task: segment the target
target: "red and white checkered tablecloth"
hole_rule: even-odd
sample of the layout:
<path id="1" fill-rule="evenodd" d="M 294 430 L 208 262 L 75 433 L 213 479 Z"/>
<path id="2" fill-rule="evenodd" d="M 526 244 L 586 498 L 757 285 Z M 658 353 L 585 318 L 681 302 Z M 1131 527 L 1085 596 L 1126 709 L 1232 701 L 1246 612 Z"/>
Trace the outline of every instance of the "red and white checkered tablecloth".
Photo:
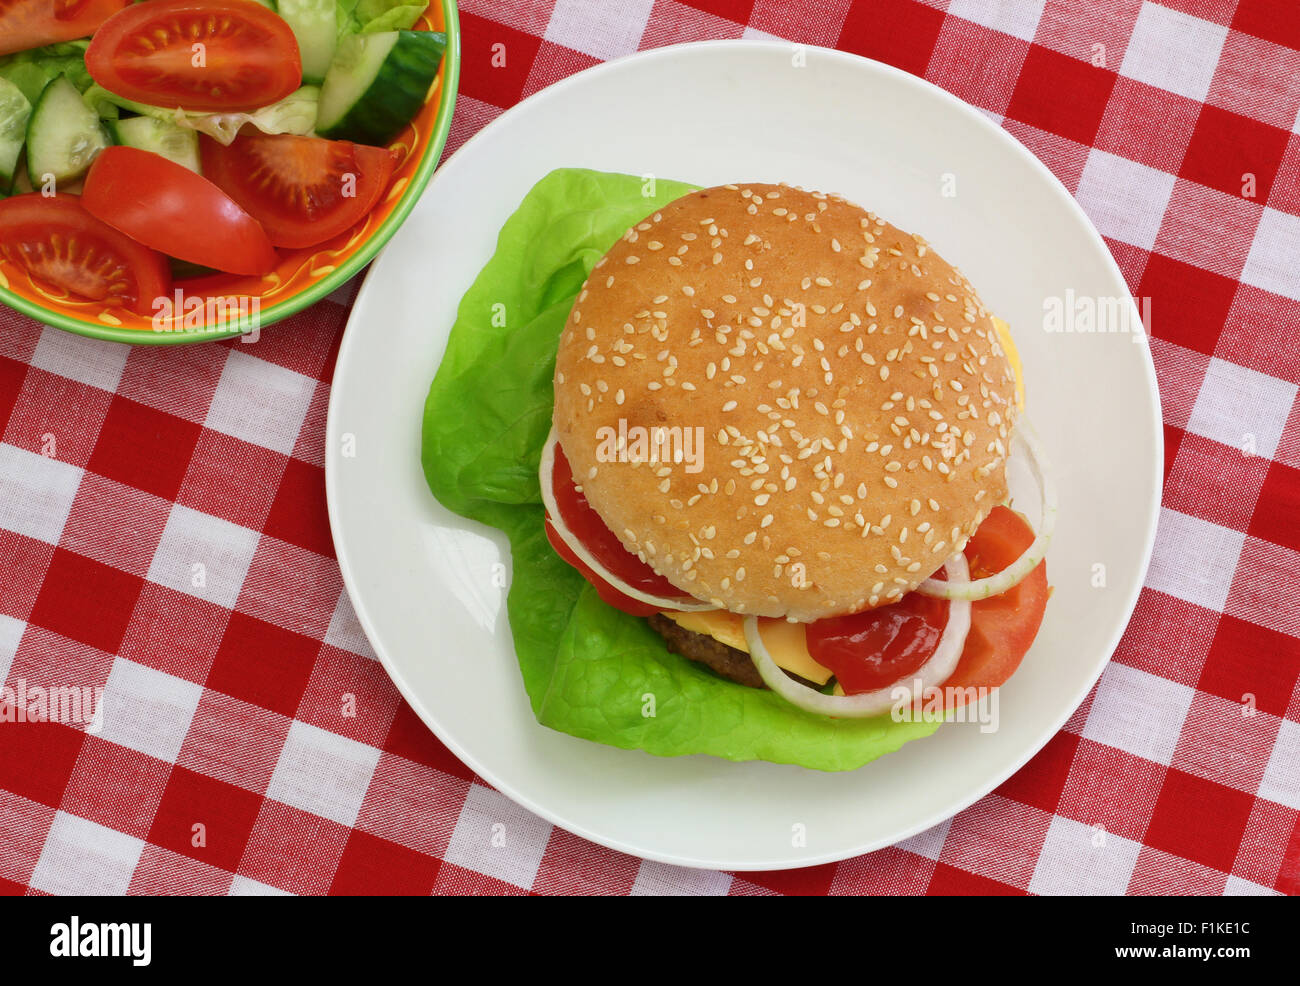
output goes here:
<path id="1" fill-rule="evenodd" d="M 399 697 L 366 642 L 344 592 L 327 525 L 323 481 L 323 435 L 331 371 L 352 298 L 350 289 L 263 333 L 260 340 L 160 349 L 95 343 L 0 310 L 0 674 L 10 706 L 34 688 L 103 688 L 105 720 L 98 732 L 67 724 L 0 722 L 0 889 L 15 893 L 932 893 L 1152 893 L 1263 894 L 1300 892 L 1300 6 L 1293 0 L 578 0 L 503 2 L 465 2 L 462 87 L 448 152 L 520 98 L 602 60 L 681 40 L 772 36 L 861 53 L 923 76 L 984 110 L 1048 164 L 1104 234 L 1135 296 L 1152 298 L 1154 353 L 1165 415 L 1166 487 L 1154 557 L 1135 617 L 1099 684 L 1066 726 L 1021 772 L 956 818 L 894 847 L 835 865 L 774 874 L 686 871 L 600 849 L 528 814 L 486 786 L 437 742 Z M 493 824 L 508 825 L 508 846 L 491 846 Z"/>

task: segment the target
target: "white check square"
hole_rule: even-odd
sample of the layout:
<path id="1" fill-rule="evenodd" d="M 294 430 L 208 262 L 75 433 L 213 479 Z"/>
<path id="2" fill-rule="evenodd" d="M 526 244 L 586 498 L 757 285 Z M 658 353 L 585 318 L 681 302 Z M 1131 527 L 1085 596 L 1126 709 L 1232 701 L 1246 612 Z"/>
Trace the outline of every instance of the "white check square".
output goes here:
<path id="1" fill-rule="evenodd" d="M 952 0 L 947 11 L 948 15 L 958 17 L 1027 41 L 1033 41 L 1045 4 L 1045 0 Z"/>
<path id="2" fill-rule="evenodd" d="M 337 648 L 375 660 L 376 656 L 363 630 L 351 603 L 347 590 L 345 588 L 340 594 L 324 639 L 325 643 Z"/>
<path id="3" fill-rule="evenodd" d="M 1261 289 L 1295 300 L 1300 300 L 1300 217 L 1275 209 L 1264 207 L 1241 276 L 1243 281 Z M 1269 331 L 1269 326 L 1260 326 L 1260 331 Z"/>
<path id="4" fill-rule="evenodd" d="M 1156 541 L 1145 581 L 1147 587 L 1217 612 L 1223 611 L 1245 539 L 1244 533 L 1162 507 L 1159 518 Z"/>
<path id="5" fill-rule="evenodd" d="M 1300 811 L 1300 725 L 1283 718 L 1264 774 L 1257 792 L 1257 797 L 1266 799 Z"/>
<path id="6" fill-rule="evenodd" d="M 1187 425 L 1188 431 L 1237 449 L 1241 453 L 1273 458 L 1298 392 L 1296 385 L 1261 372 L 1213 357 L 1209 362 Z M 1300 263 L 1300 253 L 1295 262 Z"/>
<path id="7" fill-rule="evenodd" d="M 0 686 L 4 685 L 26 626 L 25 622 L 4 614 L 0 614 Z"/>
<path id="8" fill-rule="evenodd" d="M 58 543 L 83 475 L 81 468 L 7 444 L 0 443 L 0 528 L 51 544 Z"/>
<path id="9" fill-rule="evenodd" d="M 230 350 L 205 420 L 205 426 L 243 440 L 287 455 L 292 453 L 317 384 L 312 378 L 237 350 Z"/>
<path id="10" fill-rule="evenodd" d="M 1168 766 L 1171 762 L 1176 745 L 1194 695 L 1193 688 L 1111 661 L 1103 674 L 1082 732 L 1085 738 L 1123 750 L 1135 756 Z"/>
<path id="11" fill-rule="evenodd" d="M 630 892 L 631 896 L 726 896 L 735 878 L 722 872 L 675 866 L 660 862 L 645 860 L 641 865 Z"/>
<path id="12" fill-rule="evenodd" d="M 55 815 L 30 881 L 30 887 L 54 895 L 97 896 L 122 896 L 126 894 L 144 845 L 142 840 L 59 810 Z"/>
<path id="13" fill-rule="evenodd" d="M 497 792 L 478 784 L 471 784 L 444 857 L 449 862 L 510 884 L 527 889 L 533 885 L 552 830 L 551 825 Z"/>
<path id="14" fill-rule="evenodd" d="M 42 332 L 31 360 L 32 365 L 52 373 L 110 392 L 116 391 L 132 347 L 116 343 L 91 338 L 46 326 Z"/>
<path id="15" fill-rule="evenodd" d="M 99 712 L 99 736 L 104 739 L 170 763 L 175 763 L 185 740 L 203 692 L 202 686 L 119 657 L 115 660 L 107 680 Z"/>
<path id="16" fill-rule="evenodd" d="M 545 33 L 545 40 L 588 54 L 604 61 L 636 51 L 653 7 L 653 0 L 622 0 L 617 5 L 604 0 L 557 0 Z"/>
<path id="17" fill-rule="evenodd" d="M 297 896 L 292 893 L 244 876 L 236 874 L 228 891 L 228 896 Z"/>
<path id="18" fill-rule="evenodd" d="M 158 547 L 151 562 L 147 576 L 148 580 L 186 594 L 211 601 L 227 608 L 234 608 L 242 585 L 257 548 L 259 536 L 256 532 L 217 517 L 175 503 L 171 509 Z"/>
<path id="19" fill-rule="evenodd" d="M 1150 2 L 1145 2 L 1140 10 L 1127 46 L 1119 72 L 1126 77 L 1173 92 L 1199 102 L 1205 102 L 1229 28 Z"/>
<path id="20" fill-rule="evenodd" d="M 1153 249 L 1176 179 L 1174 175 L 1098 149 L 1089 152 L 1075 197 L 1102 235 L 1149 250 Z"/>
<path id="21" fill-rule="evenodd" d="M 1061 816 L 1053 817 L 1028 888 L 1031 893 L 1043 895 L 1098 896 L 1118 896 L 1124 894 L 1136 865 L 1141 845 L 1128 839 Z"/>
<path id="22" fill-rule="evenodd" d="M 354 825 L 380 757 L 379 749 L 296 720 L 291 725 L 266 793 L 268 797 L 306 812 L 327 818 L 349 827 Z"/>

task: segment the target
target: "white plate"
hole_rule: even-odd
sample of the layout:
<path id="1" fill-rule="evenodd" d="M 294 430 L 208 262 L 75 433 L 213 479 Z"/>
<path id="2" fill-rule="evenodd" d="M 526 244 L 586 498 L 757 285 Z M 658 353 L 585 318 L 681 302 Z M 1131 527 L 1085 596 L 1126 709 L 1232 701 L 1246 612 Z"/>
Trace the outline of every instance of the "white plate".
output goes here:
<path id="1" fill-rule="evenodd" d="M 365 632 L 403 695 L 443 742 L 482 777 L 519 804 L 578 835 L 631 854 L 682 865 L 737 869 L 783 868 L 838 860 L 894 843 L 950 817 L 988 792 L 1027 761 L 1060 728 L 1097 680 L 1134 607 L 1155 535 L 1163 445 L 1154 369 L 1143 336 L 1046 333 L 1042 324 L 1046 296 L 1126 297 L 1128 291 L 1107 249 L 1071 196 L 1027 150 L 974 109 L 922 80 L 866 59 L 812 47 L 797 67 L 789 44 L 736 41 L 662 48 L 593 68 L 540 92 L 489 124 L 440 168 L 414 212 L 374 265 L 358 297 L 339 355 L 329 412 L 326 469 L 331 525 L 344 578 Z M 763 763 L 738 764 L 701 756 L 668 759 L 601 746 L 543 728 L 532 718 L 513 652 L 500 577 L 510 563 L 504 536 L 449 513 L 427 491 L 419 462 L 422 407 L 462 294 L 492 253 L 500 227 L 537 178 L 566 165 L 676 178 L 704 185 L 746 180 L 778 180 L 844 194 L 907 230 L 919 232 L 972 279 L 987 304 L 1012 324 L 1025 365 L 1029 414 L 1047 446 L 1061 493 L 1061 519 L 1048 561 L 1055 592 L 1034 648 L 1000 697 L 1000 730 L 982 735 L 974 725 L 951 725 L 855 772 L 834 774 Z M 1106 587 L 1092 586 L 1101 564 Z M 948 174 L 958 194 L 943 195 Z"/>

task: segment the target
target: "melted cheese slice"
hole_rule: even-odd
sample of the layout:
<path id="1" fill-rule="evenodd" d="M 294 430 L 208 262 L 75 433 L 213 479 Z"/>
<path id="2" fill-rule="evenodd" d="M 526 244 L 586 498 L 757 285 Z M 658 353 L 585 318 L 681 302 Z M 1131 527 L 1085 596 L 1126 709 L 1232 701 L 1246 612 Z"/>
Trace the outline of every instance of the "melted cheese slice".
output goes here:
<path id="1" fill-rule="evenodd" d="M 1022 363 L 1012 337 L 1008 323 L 995 316 L 990 316 L 998 335 L 998 340 L 1015 374 L 1016 380 L 1016 386 L 1017 406 L 1020 411 L 1024 410 L 1025 402 L 1023 372 Z"/>
<path id="2" fill-rule="evenodd" d="M 760 633 L 771 657 L 778 666 L 817 684 L 825 684 L 833 675 L 832 671 L 814 661 L 807 648 L 804 625 L 780 619 L 764 619 L 759 620 Z M 664 614 L 684 629 L 708 635 L 722 643 L 749 654 L 749 648 L 744 636 L 742 616 L 723 610 L 709 610 L 700 612 L 668 612 Z"/>

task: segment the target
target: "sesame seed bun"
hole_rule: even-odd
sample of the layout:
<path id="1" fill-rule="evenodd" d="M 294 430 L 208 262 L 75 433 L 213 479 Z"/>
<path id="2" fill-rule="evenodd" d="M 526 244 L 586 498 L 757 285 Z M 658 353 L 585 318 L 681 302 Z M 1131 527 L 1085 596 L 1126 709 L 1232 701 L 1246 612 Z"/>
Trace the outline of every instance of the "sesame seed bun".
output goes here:
<path id="1" fill-rule="evenodd" d="M 590 504 L 627 548 L 682 590 L 733 612 L 811 621 L 893 602 L 918 585 L 961 548 L 993 506 L 1006 499 L 1005 454 L 1015 415 L 1015 379 L 988 312 L 965 277 L 916 238 L 839 197 L 780 185 L 754 184 L 709 188 L 678 199 L 628 231 L 597 265 L 578 296 L 561 337 L 556 364 L 554 421 L 559 441 Z M 683 461 L 661 461 L 676 449 L 688 453 Z M 636 445 L 637 428 L 653 439 Z"/>

